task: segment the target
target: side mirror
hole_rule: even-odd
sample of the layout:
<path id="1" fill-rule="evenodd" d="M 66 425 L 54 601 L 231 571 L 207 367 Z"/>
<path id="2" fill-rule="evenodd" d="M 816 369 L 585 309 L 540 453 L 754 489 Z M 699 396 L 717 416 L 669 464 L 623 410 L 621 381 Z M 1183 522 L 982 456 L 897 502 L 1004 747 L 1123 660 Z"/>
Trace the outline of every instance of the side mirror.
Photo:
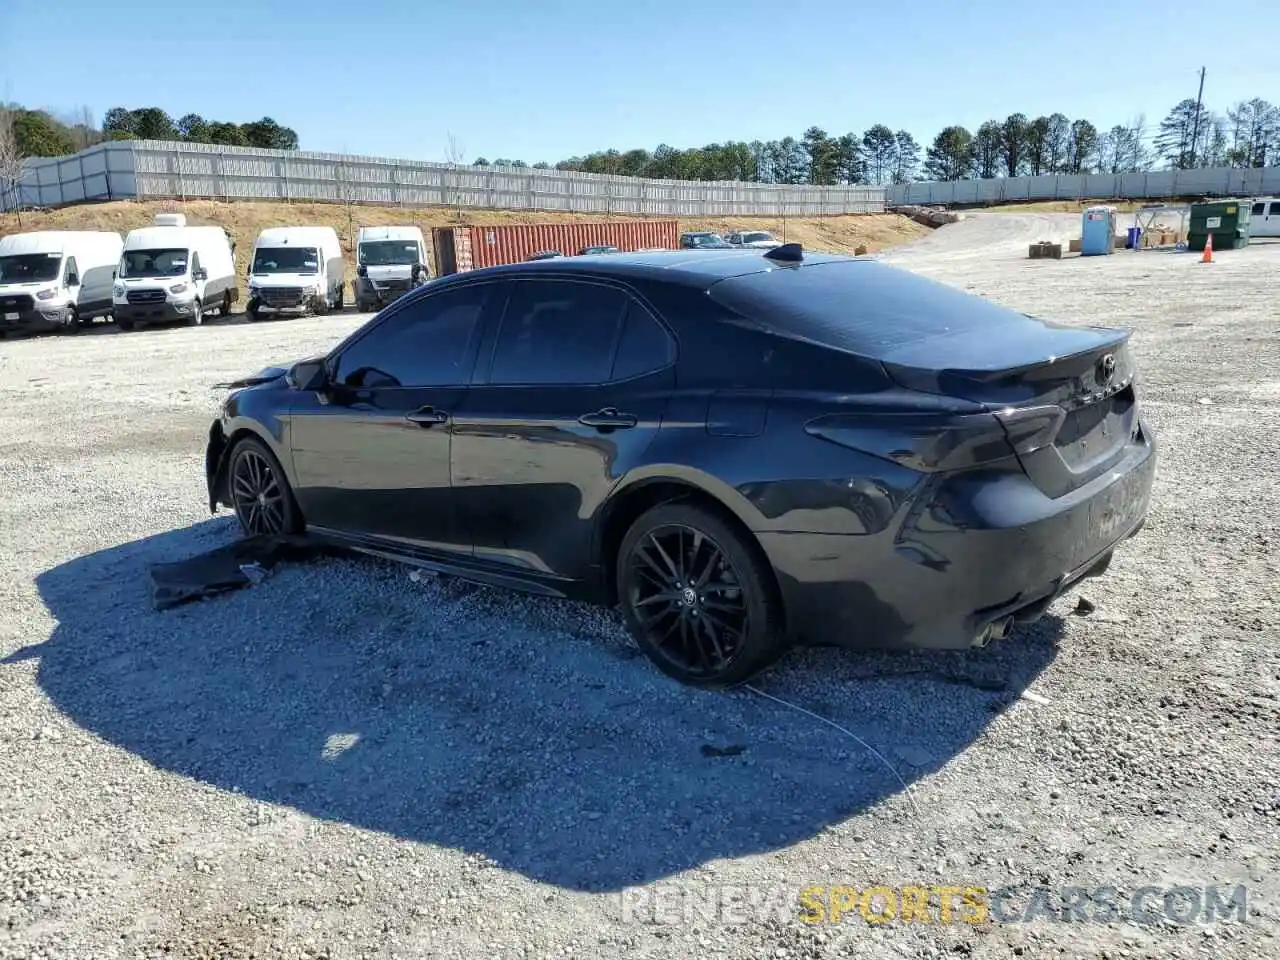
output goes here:
<path id="1" fill-rule="evenodd" d="M 201 280 L 205 280 L 209 277 L 206 269 L 202 267 L 195 270 L 192 275 L 193 279 L 198 281 Z"/>
<path id="2" fill-rule="evenodd" d="M 363 277 L 367 276 L 368 271 L 366 266 L 363 264 L 359 264 L 356 269 L 357 276 Z"/>
<path id="3" fill-rule="evenodd" d="M 114 281 L 118 279 L 118 270 L 113 270 L 112 275 L 112 280 Z"/>
<path id="4" fill-rule="evenodd" d="M 66 287 L 71 288 L 77 287 L 81 284 L 78 275 L 73 273 L 67 275 L 66 280 Z"/>
<path id="5" fill-rule="evenodd" d="M 324 389 L 328 384 L 328 379 L 325 358 L 316 358 L 297 362 L 288 371 L 286 375 L 286 382 L 292 389 L 306 391 L 318 391 Z"/>

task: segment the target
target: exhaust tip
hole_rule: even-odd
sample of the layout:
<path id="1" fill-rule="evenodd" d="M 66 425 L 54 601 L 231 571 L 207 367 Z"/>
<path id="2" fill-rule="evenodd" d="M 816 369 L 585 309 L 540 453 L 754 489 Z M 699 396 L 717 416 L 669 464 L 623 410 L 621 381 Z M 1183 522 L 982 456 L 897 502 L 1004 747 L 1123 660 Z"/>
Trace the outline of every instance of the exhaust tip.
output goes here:
<path id="1" fill-rule="evenodd" d="M 1014 616 L 1006 616 L 997 619 L 983 626 L 982 630 L 975 636 L 972 646 L 976 648 L 984 648 L 993 640 L 1004 639 L 1008 634 L 1014 622 Z"/>

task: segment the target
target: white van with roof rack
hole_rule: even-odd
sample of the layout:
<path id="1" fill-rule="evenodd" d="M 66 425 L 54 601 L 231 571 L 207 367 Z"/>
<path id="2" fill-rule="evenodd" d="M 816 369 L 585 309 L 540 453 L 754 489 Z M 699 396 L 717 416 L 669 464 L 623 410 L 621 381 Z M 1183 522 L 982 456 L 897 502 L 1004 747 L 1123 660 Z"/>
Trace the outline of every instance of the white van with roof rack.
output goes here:
<path id="1" fill-rule="evenodd" d="M 182 214 L 157 214 L 153 226 L 131 231 L 126 237 L 113 290 L 113 313 L 118 326 L 125 331 L 141 325 L 177 321 L 200 326 L 205 315 L 216 311 L 225 317 L 239 297 L 234 261 L 234 245 L 227 231 L 218 226 L 187 226 Z"/>
<path id="2" fill-rule="evenodd" d="M 40 231 L 0 237 L 0 334 L 54 330 L 71 333 L 92 322 L 93 318 L 109 316 L 112 311 L 112 284 L 114 272 L 119 264 L 123 242 L 119 233 L 91 231 Z"/>
<path id="3" fill-rule="evenodd" d="M 289 314 L 324 313 L 331 309 L 342 310 L 344 305 L 345 265 L 338 235 L 332 227 L 299 227 L 269 228 L 262 231 L 256 241 L 250 268 L 247 316 L 252 321 L 269 314 Z"/>

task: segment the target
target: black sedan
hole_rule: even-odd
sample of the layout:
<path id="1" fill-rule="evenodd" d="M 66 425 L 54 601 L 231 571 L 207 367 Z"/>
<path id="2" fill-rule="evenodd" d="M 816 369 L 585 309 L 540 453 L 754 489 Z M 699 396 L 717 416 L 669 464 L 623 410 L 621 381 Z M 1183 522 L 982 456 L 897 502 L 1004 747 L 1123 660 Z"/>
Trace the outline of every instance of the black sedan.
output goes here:
<path id="1" fill-rule="evenodd" d="M 1152 435 L 1139 415 L 1134 361 L 1125 330 L 1047 323 L 873 261 L 814 254 L 789 244 L 771 251 L 693 251 L 562 259 L 494 267 L 436 280 L 396 301 L 326 355 L 243 380 L 211 427 L 206 462 L 210 507 L 231 506 L 248 534 L 305 531 L 328 542 L 504 587 L 620 605 L 636 641 L 661 669 L 687 683 L 728 684 L 747 680 L 793 642 L 956 649 L 981 645 L 1038 616 L 1072 583 L 1107 569 L 1116 545 L 1139 529 L 1146 513 L 1156 458 Z"/>

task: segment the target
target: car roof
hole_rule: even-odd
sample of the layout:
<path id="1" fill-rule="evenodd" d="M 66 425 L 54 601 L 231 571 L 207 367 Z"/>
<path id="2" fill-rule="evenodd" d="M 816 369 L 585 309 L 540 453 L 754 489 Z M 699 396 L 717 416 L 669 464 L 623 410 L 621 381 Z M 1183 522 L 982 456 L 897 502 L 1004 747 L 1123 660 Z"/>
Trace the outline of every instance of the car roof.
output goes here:
<path id="1" fill-rule="evenodd" d="M 800 263 L 779 262 L 764 256 L 771 251 L 754 249 L 703 250 L 687 249 L 612 254 L 607 258 L 577 256 L 494 266 L 452 275 L 440 279 L 450 282 L 464 278 L 569 275 L 627 280 L 650 280 L 706 288 L 721 280 L 779 269 L 798 269 L 806 266 L 860 259 L 837 255 L 805 251 Z"/>

